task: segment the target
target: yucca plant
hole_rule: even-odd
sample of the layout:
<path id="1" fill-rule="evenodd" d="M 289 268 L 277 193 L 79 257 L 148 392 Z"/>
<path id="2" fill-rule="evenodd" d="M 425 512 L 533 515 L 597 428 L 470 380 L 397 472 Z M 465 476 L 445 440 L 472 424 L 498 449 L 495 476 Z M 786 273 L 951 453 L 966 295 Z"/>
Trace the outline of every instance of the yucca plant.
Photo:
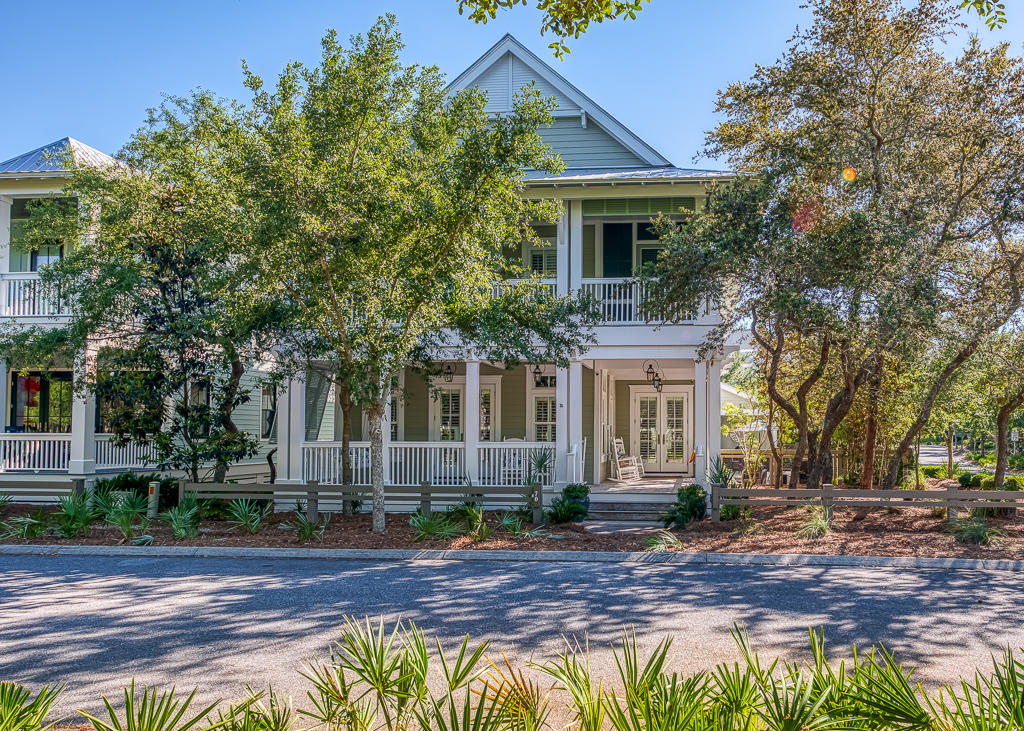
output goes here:
<path id="1" fill-rule="evenodd" d="M 493 704 L 500 709 L 502 727 L 514 731 L 539 731 L 543 728 L 549 712 L 549 699 L 548 692 L 541 688 L 540 684 L 528 678 L 522 669 L 514 667 L 504 652 L 500 664 L 488 659 L 489 669 L 483 677 L 483 688 L 480 692 L 481 702 L 488 705 Z"/>
<path id="2" fill-rule="evenodd" d="M 232 500 L 227 509 L 228 521 L 234 528 L 240 529 L 250 534 L 255 534 L 261 529 L 264 520 L 269 513 L 269 509 L 256 500 L 244 498 L 242 499 Z"/>
<path id="3" fill-rule="evenodd" d="M 675 534 L 668 530 L 663 529 L 658 531 L 655 535 L 649 536 L 644 540 L 644 546 L 646 550 L 654 552 L 662 552 L 682 550 L 684 545 L 680 539 Z"/>
<path id="4" fill-rule="evenodd" d="M 88 500 L 84 495 L 73 494 L 61 496 L 59 500 L 59 506 L 55 516 L 57 532 L 65 538 L 75 538 L 84 536 L 93 522 L 95 517 Z"/>
<path id="5" fill-rule="evenodd" d="M 0 680 L 0 728 L 4 731 L 47 731 L 52 728 L 55 722 L 46 720 L 52 706 L 64 689 L 63 685 L 45 685 L 33 696 L 32 692 L 22 685 Z"/>
<path id="6" fill-rule="evenodd" d="M 161 693 L 157 687 L 142 686 L 137 689 L 133 678 L 130 685 L 123 690 L 123 709 L 120 716 L 106 695 L 102 698 L 108 720 L 103 720 L 80 709 L 79 713 L 88 719 L 97 731 L 209 731 L 222 727 L 219 722 L 210 722 L 207 718 L 220 701 L 216 701 L 195 713 L 188 713 L 198 689 L 194 689 L 185 699 L 176 697 L 175 688 Z"/>
<path id="7" fill-rule="evenodd" d="M 199 509 L 195 502 L 183 501 L 179 505 L 172 507 L 159 516 L 168 523 L 173 536 L 177 540 L 184 540 L 198 536 L 200 524 Z"/>
<path id="8" fill-rule="evenodd" d="M 556 660 L 535 667 L 556 681 L 558 687 L 569 694 L 574 725 L 579 731 L 602 731 L 606 717 L 605 702 L 605 693 L 602 679 L 595 680 L 591 669 L 588 645 L 581 649 L 578 642 L 574 645 L 570 644 L 565 652 L 559 653 Z"/>
<path id="9" fill-rule="evenodd" d="M 998 546 L 1006 542 L 1006 533 L 1002 529 L 987 525 L 985 518 L 981 516 L 971 516 L 957 522 L 948 528 L 958 542 L 971 545 Z"/>
<path id="10" fill-rule="evenodd" d="M 417 512 L 410 517 L 410 526 L 414 529 L 413 542 L 425 539 L 433 539 L 448 540 L 464 533 L 464 529 L 447 515 L 441 514 L 433 514 L 427 515 Z"/>
<path id="11" fill-rule="evenodd" d="M 275 693 L 271 687 L 266 694 L 249 689 L 247 698 L 240 703 L 231 705 L 226 712 L 218 711 L 218 721 L 215 725 L 223 731 L 290 731 L 297 724 L 291 700 Z"/>
<path id="12" fill-rule="evenodd" d="M 315 538 L 322 541 L 330 520 L 330 513 L 325 513 L 322 521 L 310 521 L 302 510 L 296 510 L 294 514 L 294 521 L 285 521 L 279 527 L 282 529 L 293 531 L 298 539 L 303 542 L 307 542 Z"/>
<path id="13" fill-rule="evenodd" d="M 807 516 L 801 523 L 796 533 L 799 538 L 816 540 L 823 537 L 831 532 L 832 528 L 832 524 L 821 507 L 816 506 L 811 508 Z"/>

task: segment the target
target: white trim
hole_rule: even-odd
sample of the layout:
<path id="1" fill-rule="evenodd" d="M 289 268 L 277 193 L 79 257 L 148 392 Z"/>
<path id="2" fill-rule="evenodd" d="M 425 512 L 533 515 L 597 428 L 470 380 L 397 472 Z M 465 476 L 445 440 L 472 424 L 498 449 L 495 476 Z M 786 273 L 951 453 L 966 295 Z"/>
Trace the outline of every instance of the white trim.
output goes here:
<path id="1" fill-rule="evenodd" d="M 526 366 L 526 428 L 525 441 L 531 442 L 536 441 L 535 429 L 536 425 L 534 400 L 537 395 L 557 399 L 557 387 L 536 387 L 535 382 L 535 376 L 533 372 L 533 366 Z M 541 364 L 541 375 L 558 376 L 556 366 L 548 364 Z M 558 438 L 558 425 L 556 420 L 556 442 Z M 557 400 L 556 402 L 556 414 L 557 412 Z"/>
<path id="2" fill-rule="evenodd" d="M 602 128 L 611 136 L 645 163 L 652 166 L 672 166 L 671 162 L 627 127 L 616 119 L 510 34 L 508 33 L 451 82 L 448 92 L 456 92 L 472 86 L 479 76 L 507 53 L 516 58 L 574 103 L 581 112 L 585 113 L 588 123 L 592 121 Z M 515 90 L 512 86 L 510 73 L 509 91 L 510 99 Z"/>
<path id="3" fill-rule="evenodd" d="M 429 384 L 428 398 L 430 399 L 428 421 L 428 435 L 430 441 L 440 442 L 439 427 L 439 399 L 432 393 L 436 389 L 445 389 L 456 388 L 461 391 L 461 410 L 463 439 L 461 443 L 466 442 L 466 375 L 456 375 L 451 382 L 446 382 L 440 377 L 433 377 Z M 492 407 L 492 440 L 488 442 L 477 439 L 480 444 L 489 444 L 502 441 L 501 426 L 501 375 L 488 375 L 479 375 L 480 391 L 491 390 L 493 402 Z M 404 441 L 404 427 L 400 429 L 400 441 Z"/>

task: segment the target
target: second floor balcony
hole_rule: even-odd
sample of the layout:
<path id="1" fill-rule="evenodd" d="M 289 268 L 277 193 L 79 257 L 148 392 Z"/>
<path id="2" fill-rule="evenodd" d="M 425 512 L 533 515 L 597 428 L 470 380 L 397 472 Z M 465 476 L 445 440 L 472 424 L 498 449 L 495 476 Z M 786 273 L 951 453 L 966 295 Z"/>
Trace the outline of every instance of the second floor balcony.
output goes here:
<path id="1" fill-rule="evenodd" d="M 16 318 L 29 322 L 34 322 L 67 316 L 70 312 L 67 302 L 62 298 L 53 286 L 45 284 L 37 272 L 16 272 L 14 273 L 0 273 L 0 318 Z"/>

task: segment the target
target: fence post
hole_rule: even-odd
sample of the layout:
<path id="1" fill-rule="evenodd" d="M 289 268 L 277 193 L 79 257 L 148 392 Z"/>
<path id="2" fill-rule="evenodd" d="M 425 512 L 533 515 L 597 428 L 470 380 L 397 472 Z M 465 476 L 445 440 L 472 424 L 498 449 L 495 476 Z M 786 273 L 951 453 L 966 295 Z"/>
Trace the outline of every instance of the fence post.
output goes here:
<path id="1" fill-rule="evenodd" d="M 823 513 L 826 520 L 831 522 L 833 518 L 833 485 L 829 483 L 822 484 L 821 498 Z"/>
<path id="2" fill-rule="evenodd" d="M 318 481 L 312 480 L 307 483 L 306 487 L 307 491 L 306 495 L 306 517 L 309 522 L 317 523 L 319 519 L 318 512 Z"/>
<path id="3" fill-rule="evenodd" d="M 154 520 L 158 515 L 160 483 L 157 481 L 151 481 L 148 485 L 147 517 Z"/>
<path id="4" fill-rule="evenodd" d="M 85 479 L 75 479 L 73 482 L 72 495 L 78 496 L 85 495 L 86 492 L 85 487 Z"/>
<path id="5" fill-rule="evenodd" d="M 178 504 L 180 505 L 184 501 L 185 495 L 185 489 L 184 487 L 185 483 L 184 479 L 178 479 Z"/>
<path id="6" fill-rule="evenodd" d="M 543 521 L 543 507 L 542 486 L 539 481 L 534 481 L 531 486 L 531 499 L 533 510 L 533 524 L 540 525 Z"/>
<path id="7" fill-rule="evenodd" d="M 720 496 L 721 485 L 716 482 L 711 482 L 711 518 L 712 522 L 720 522 L 721 516 L 721 494 Z"/>
<path id="8" fill-rule="evenodd" d="M 947 486 L 946 490 L 947 494 L 946 498 L 947 504 L 947 518 L 950 525 L 955 525 L 958 521 L 958 507 L 953 504 L 954 497 L 958 487 L 956 484 Z"/>
<path id="9" fill-rule="evenodd" d="M 420 498 L 420 513 L 428 518 L 431 514 L 432 510 L 430 490 L 430 481 L 421 481 L 420 485 L 421 489 Z"/>

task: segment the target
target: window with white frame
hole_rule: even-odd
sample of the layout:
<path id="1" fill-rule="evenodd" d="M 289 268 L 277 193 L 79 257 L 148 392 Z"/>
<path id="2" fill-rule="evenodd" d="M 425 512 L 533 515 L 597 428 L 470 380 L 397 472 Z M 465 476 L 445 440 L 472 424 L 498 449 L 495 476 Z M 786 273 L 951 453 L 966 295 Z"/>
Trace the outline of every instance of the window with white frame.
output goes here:
<path id="1" fill-rule="evenodd" d="M 276 441 L 277 435 L 277 418 L 278 400 L 277 389 L 275 385 L 262 386 L 261 393 L 260 420 L 260 439 L 266 441 Z"/>
<path id="2" fill-rule="evenodd" d="M 430 436 L 431 440 L 450 441 L 462 441 L 464 437 L 464 408 L 469 406 L 465 401 L 465 376 L 455 376 L 453 383 L 434 384 L 436 397 L 432 400 L 430 416 Z M 480 376 L 479 423 L 479 434 L 478 441 L 485 442 L 501 441 L 501 377 L 494 375 Z M 457 429 L 453 427 L 457 422 Z"/>
<path id="3" fill-rule="evenodd" d="M 437 402 L 438 406 L 438 437 L 440 441 L 462 441 L 463 435 L 462 410 L 462 388 L 440 388 L 438 394 Z"/>
<path id="4" fill-rule="evenodd" d="M 536 225 L 534 231 L 538 240 L 527 243 L 524 253 L 525 265 L 532 274 L 544 278 L 553 278 L 557 276 L 557 227 L 552 225 Z"/>
<path id="5" fill-rule="evenodd" d="M 534 441 L 543 442 L 554 442 L 556 438 L 556 400 L 555 396 L 535 395 L 533 401 L 533 407 Z"/>

